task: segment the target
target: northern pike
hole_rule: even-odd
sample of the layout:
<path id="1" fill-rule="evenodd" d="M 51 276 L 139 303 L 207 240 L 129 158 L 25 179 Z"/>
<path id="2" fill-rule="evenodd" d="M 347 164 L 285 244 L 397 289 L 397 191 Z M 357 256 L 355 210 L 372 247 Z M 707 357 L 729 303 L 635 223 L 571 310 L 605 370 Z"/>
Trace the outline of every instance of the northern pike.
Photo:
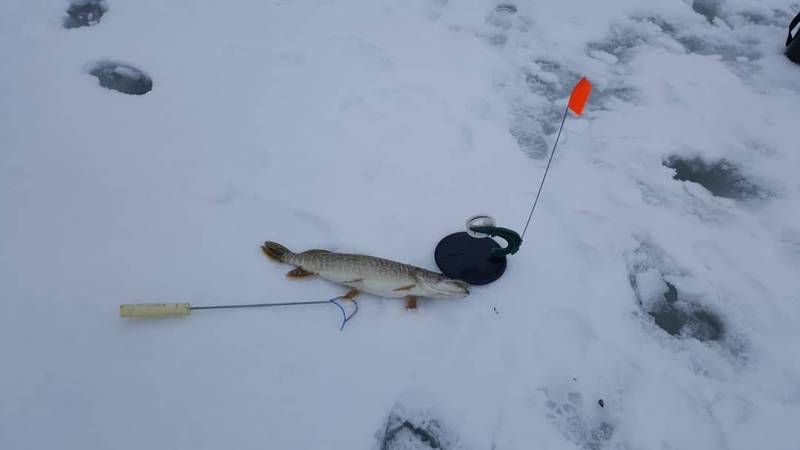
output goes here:
<path id="1" fill-rule="evenodd" d="M 316 275 L 322 278 L 352 288 L 344 298 L 353 299 L 360 291 L 382 297 L 397 298 L 405 297 L 407 301 L 406 308 L 415 309 L 417 297 L 444 298 L 459 298 L 469 295 L 468 284 L 462 281 L 449 278 L 445 275 L 403 263 L 366 255 L 336 253 L 325 250 L 310 250 L 299 253 L 294 253 L 278 243 L 266 241 L 262 247 L 264 254 L 270 258 L 297 267 L 286 274 L 291 278 L 300 278 Z"/>

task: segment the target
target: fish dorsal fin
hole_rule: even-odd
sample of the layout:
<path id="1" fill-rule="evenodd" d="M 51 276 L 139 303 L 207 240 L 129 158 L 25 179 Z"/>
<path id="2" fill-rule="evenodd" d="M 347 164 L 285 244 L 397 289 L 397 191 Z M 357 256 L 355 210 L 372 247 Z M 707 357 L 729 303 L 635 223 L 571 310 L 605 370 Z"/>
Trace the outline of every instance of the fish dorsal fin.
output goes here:
<path id="1" fill-rule="evenodd" d="M 331 251 L 322 249 L 312 249 L 310 250 L 305 251 L 302 253 L 307 255 L 311 254 L 324 254 L 331 253 Z"/>

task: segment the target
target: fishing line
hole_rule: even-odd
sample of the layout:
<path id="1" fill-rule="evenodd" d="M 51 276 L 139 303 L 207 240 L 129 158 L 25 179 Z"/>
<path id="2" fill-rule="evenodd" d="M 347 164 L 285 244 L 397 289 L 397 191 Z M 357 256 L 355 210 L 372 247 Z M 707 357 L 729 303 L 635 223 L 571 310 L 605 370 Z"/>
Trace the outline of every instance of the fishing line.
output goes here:
<path id="1" fill-rule="evenodd" d="M 555 153 L 556 151 L 558 142 L 562 132 L 569 109 L 568 105 L 565 110 L 559 130 L 545 170 L 532 208 L 526 223 L 522 236 L 523 239 L 530 223 L 537 204 L 550 167 Z"/>

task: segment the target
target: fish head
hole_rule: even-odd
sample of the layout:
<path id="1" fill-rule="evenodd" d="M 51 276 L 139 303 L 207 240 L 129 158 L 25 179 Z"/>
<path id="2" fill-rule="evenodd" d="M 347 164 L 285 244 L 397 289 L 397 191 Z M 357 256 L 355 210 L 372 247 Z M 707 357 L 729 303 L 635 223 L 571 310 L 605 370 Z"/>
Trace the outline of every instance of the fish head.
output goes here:
<path id="1" fill-rule="evenodd" d="M 425 292 L 425 296 L 432 298 L 453 298 L 466 297 L 469 293 L 469 284 L 463 281 L 450 278 L 442 274 L 433 272 L 420 270 L 416 275 L 419 284 Z"/>

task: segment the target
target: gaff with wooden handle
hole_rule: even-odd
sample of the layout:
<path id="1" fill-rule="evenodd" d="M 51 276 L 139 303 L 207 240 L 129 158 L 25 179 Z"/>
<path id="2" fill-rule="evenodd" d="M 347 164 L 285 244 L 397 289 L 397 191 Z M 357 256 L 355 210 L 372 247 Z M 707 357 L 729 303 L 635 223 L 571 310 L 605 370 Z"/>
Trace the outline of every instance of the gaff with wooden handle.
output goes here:
<path id="1" fill-rule="evenodd" d="M 342 323 L 339 330 L 342 331 L 347 322 L 353 318 L 358 311 L 358 303 L 354 300 L 350 299 L 354 307 L 353 312 L 348 315 L 343 306 L 337 301 L 345 298 L 343 297 L 337 297 L 332 299 L 323 301 L 289 302 L 250 304 L 225 305 L 203 306 L 191 306 L 190 303 L 156 303 L 126 304 L 120 305 L 120 317 L 127 318 L 158 318 L 182 316 L 187 316 L 194 310 L 229 309 L 267 307 L 308 305 L 325 304 L 332 304 L 338 307 L 342 314 Z"/>

